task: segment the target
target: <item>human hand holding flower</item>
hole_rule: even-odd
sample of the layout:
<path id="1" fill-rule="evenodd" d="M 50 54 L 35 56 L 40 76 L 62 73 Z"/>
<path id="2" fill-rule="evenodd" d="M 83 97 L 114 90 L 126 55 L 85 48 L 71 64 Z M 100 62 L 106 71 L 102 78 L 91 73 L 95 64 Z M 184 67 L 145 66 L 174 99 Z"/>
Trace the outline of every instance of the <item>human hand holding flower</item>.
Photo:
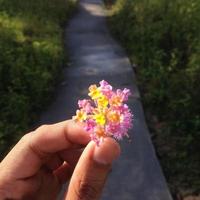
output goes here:
<path id="1" fill-rule="evenodd" d="M 42 126 L 30 133 L 25 135 L 17 144 L 0 164 L 0 199 L 3 200 L 9 199 L 40 200 L 55 200 L 60 191 L 62 183 L 64 183 L 71 178 L 68 190 L 65 196 L 65 199 L 70 200 L 76 200 L 80 199 L 95 200 L 99 198 L 104 184 L 111 167 L 112 161 L 118 157 L 120 153 L 120 147 L 114 140 L 109 138 L 105 140 L 101 147 L 97 147 L 94 142 L 89 142 L 90 140 L 89 136 L 80 125 L 70 120 L 55 124 Z"/>
<path id="2" fill-rule="evenodd" d="M 127 105 L 122 102 L 127 101 L 130 91 L 127 89 L 113 91 L 112 86 L 105 81 L 100 81 L 100 88 L 95 85 L 90 86 L 89 91 L 89 96 L 94 100 L 94 104 L 89 100 L 81 100 L 78 102 L 80 110 L 78 110 L 74 119 L 51 125 L 42 126 L 30 133 L 25 135 L 10 152 L 0 164 L 0 199 L 4 200 L 8 199 L 41 200 L 55 200 L 61 189 L 62 184 L 70 180 L 69 186 L 64 198 L 67 200 L 78 200 L 80 199 L 95 200 L 99 199 L 105 182 L 113 161 L 120 155 L 120 148 L 117 142 L 111 138 L 122 139 L 123 136 L 127 136 L 127 132 L 132 124 L 132 115 Z"/>

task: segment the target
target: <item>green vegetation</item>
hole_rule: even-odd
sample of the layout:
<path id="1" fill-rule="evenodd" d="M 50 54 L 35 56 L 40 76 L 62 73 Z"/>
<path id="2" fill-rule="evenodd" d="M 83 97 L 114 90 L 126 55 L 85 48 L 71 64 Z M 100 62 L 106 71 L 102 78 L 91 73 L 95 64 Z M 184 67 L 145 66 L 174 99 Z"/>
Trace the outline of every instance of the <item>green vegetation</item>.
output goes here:
<path id="1" fill-rule="evenodd" d="M 75 5 L 75 1 L 71 0 L 0 0 L 0 147 L 1 157 L 8 149 L 20 136 L 22 132 L 28 129 L 35 119 L 40 110 L 42 110 L 49 100 L 58 77 L 58 74 L 64 62 L 64 51 L 62 39 L 63 35 L 63 31 L 62 27 L 71 13 Z"/>
<path id="2" fill-rule="evenodd" d="M 200 193 L 200 133 L 200 30 L 200 0 L 176 0 L 172 1 L 164 0 L 118 0 L 113 7 L 111 16 L 109 20 L 112 32 L 121 42 L 129 54 L 131 61 L 138 65 L 137 72 L 138 81 L 142 95 L 142 99 L 145 106 L 146 114 L 153 137 L 154 143 L 172 193 L 178 193 L 185 195 L 188 193 Z"/>

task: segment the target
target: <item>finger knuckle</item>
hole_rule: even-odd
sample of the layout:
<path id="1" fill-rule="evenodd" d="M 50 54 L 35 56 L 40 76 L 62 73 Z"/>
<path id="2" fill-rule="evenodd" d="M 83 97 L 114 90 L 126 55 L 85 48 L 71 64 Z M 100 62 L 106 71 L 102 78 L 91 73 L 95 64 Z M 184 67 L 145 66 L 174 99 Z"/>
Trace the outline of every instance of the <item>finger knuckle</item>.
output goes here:
<path id="1" fill-rule="evenodd" d="M 21 139 L 22 141 L 26 141 L 30 138 L 30 134 L 28 133 L 24 135 L 23 135 Z"/>
<path id="2" fill-rule="evenodd" d="M 91 200 L 95 199 L 98 195 L 98 188 L 95 183 L 95 181 L 87 180 L 89 181 L 81 181 L 79 182 L 79 186 L 76 191 L 76 192 L 78 199 L 79 200 Z"/>
<path id="3" fill-rule="evenodd" d="M 36 129 L 36 132 L 42 132 L 40 133 L 47 132 L 48 132 L 50 128 L 50 125 L 43 124 L 45 125 L 42 125 Z"/>
<path id="4" fill-rule="evenodd" d="M 28 142 L 30 139 L 31 135 L 32 134 L 28 133 L 24 135 L 23 135 L 19 142 L 20 144 L 24 144 Z"/>

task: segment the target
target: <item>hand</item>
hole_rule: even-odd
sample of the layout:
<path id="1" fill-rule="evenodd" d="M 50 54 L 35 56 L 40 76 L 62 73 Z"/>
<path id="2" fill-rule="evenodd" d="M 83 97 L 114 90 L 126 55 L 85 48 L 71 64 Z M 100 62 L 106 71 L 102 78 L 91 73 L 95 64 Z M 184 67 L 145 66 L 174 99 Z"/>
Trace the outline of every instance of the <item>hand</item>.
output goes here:
<path id="1" fill-rule="evenodd" d="M 76 200 L 81 199 L 94 200 L 99 199 L 100 195 L 113 161 L 120 155 L 120 148 L 116 141 L 110 138 L 106 138 L 104 143 L 99 147 L 92 141 L 90 142 L 89 134 L 83 130 L 81 126 L 70 120 L 52 125 L 45 125 L 40 127 L 34 131 L 25 135 L 16 145 L 0 164 L 0 199 L 51 200 L 55 200 L 60 191 L 62 184 L 69 180 L 71 178 L 65 199 L 70 200 Z"/>

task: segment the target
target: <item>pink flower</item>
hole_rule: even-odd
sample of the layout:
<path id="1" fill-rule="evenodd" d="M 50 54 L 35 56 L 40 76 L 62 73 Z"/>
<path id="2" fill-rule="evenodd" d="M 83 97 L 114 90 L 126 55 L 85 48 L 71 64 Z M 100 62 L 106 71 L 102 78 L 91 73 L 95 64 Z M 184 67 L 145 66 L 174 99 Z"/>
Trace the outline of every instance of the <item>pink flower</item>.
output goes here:
<path id="1" fill-rule="evenodd" d="M 105 81 L 103 79 L 100 83 L 100 87 L 103 94 L 108 98 L 109 98 L 113 95 L 112 86 Z"/>
<path id="2" fill-rule="evenodd" d="M 85 126 L 86 127 L 84 127 L 86 131 L 93 131 L 96 126 L 96 122 L 92 119 L 88 119 L 87 121 L 86 119 Z"/>
<path id="3" fill-rule="evenodd" d="M 109 85 L 108 82 L 107 82 L 104 80 L 103 80 L 99 82 L 101 88 L 102 86 L 102 88 L 108 86 Z"/>
<path id="4" fill-rule="evenodd" d="M 91 105 L 90 100 L 82 99 L 84 100 L 79 100 L 78 102 L 79 108 L 81 108 L 87 113 L 88 113 L 92 112 L 93 108 Z"/>
<path id="5" fill-rule="evenodd" d="M 85 100 L 79 100 L 78 103 L 80 110 L 77 110 L 77 115 L 74 117 L 75 121 L 79 121 L 84 123 L 84 129 L 90 133 L 91 140 L 93 140 L 99 146 L 103 141 L 105 137 L 113 137 L 119 140 L 121 140 L 124 136 L 128 136 L 128 131 L 132 126 L 133 116 L 127 104 L 123 103 L 128 100 L 128 98 L 131 94 L 130 90 L 126 88 L 122 90 L 117 88 L 116 92 L 109 83 L 102 79 L 98 88 L 96 84 L 89 87 L 89 95 L 93 100 L 83 99 Z"/>
<path id="6" fill-rule="evenodd" d="M 119 89 L 116 91 L 118 97 L 119 96 L 124 100 L 122 101 L 127 101 L 129 96 L 131 95 L 131 93 L 129 89 L 125 88 L 123 90 Z"/>

